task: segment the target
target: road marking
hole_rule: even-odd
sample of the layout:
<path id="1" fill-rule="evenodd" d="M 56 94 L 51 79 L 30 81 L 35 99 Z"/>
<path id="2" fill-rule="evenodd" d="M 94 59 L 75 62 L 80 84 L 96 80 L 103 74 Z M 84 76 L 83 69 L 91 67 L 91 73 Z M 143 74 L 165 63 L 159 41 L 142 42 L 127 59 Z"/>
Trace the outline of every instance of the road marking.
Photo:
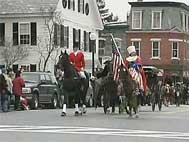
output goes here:
<path id="1" fill-rule="evenodd" d="M 103 128 L 85 127 L 80 127 L 54 126 L 38 126 L 20 125 L 0 125 L 0 132 L 16 132 L 35 133 L 45 133 L 64 134 L 71 134 L 90 135 L 97 135 L 116 136 L 121 136 L 138 137 L 153 138 L 170 139 L 189 140 L 189 133 L 180 132 L 176 132 L 158 131 L 138 130 L 126 129 L 119 129 Z"/>

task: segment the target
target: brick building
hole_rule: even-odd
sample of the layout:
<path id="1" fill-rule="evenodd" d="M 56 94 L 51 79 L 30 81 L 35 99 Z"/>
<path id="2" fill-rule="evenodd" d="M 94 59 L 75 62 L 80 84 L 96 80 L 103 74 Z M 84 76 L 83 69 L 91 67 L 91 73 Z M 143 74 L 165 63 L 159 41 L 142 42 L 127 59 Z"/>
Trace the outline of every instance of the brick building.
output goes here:
<path id="1" fill-rule="evenodd" d="M 145 2 L 139 1 L 141 2 L 128 2 L 131 6 L 131 10 L 128 19 L 129 30 L 127 32 L 126 30 L 127 45 L 135 45 L 138 53 L 144 60 L 144 65 L 153 65 L 163 70 L 165 76 L 168 76 L 180 79 L 181 80 L 184 78 L 189 78 L 189 6 L 183 3 L 177 2 Z"/>

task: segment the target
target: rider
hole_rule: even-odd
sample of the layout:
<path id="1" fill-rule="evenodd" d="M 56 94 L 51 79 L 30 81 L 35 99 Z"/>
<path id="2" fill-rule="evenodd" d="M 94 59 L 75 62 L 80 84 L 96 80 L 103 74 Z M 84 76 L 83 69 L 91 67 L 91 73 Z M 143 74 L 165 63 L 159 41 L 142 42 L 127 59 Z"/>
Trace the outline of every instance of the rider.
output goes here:
<path id="1" fill-rule="evenodd" d="M 79 74 L 81 78 L 82 79 L 86 79 L 86 76 L 84 71 L 85 67 L 85 60 L 83 52 L 79 50 L 79 44 L 80 43 L 76 42 L 73 47 L 73 52 L 70 53 L 69 58 L 70 61 L 74 66 Z M 83 109 L 83 113 L 86 113 L 86 106 L 84 103 L 82 107 Z M 75 105 L 76 111 L 77 112 L 79 112 L 78 104 Z"/>
<path id="2" fill-rule="evenodd" d="M 86 79 L 86 76 L 84 72 L 85 66 L 85 62 L 84 53 L 83 55 L 82 51 L 79 50 L 79 43 L 77 43 L 79 42 L 75 43 L 73 48 L 73 52 L 70 53 L 69 58 L 70 62 L 74 65 L 79 74 L 82 79 Z"/>
<path id="3" fill-rule="evenodd" d="M 138 72 L 139 72 L 142 78 L 142 82 L 140 86 L 139 85 L 139 89 L 145 92 L 146 92 L 147 87 L 146 82 L 145 72 L 144 71 L 142 67 L 142 60 L 136 53 L 135 46 L 130 46 L 127 48 L 128 54 L 129 52 L 129 57 L 127 57 L 125 61 L 125 65 L 130 69 L 132 68 Z M 136 77 L 133 73 L 132 75 L 134 75 L 131 77 L 135 78 Z M 141 81 L 140 79 L 139 81 Z"/>

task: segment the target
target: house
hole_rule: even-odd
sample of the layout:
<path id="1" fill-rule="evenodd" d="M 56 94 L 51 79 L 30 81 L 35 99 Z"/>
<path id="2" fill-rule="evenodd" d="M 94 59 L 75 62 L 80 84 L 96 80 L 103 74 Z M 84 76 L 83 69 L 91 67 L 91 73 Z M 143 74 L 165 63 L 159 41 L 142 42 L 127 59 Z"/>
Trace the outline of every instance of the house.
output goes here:
<path id="1" fill-rule="evenodd" d="M 87 69 L 91 71 L 91 62 L 92 50 L 90 44 L 90 33 L 93 33 L 97 35 L 96 44 L 96 48 L 95 59 L 98 59 L 98 36 L 99 30 L 103 30 L 103 25 L 97 7 L 96 0 L 0 0 L 0 53 L 4 52 L 3 47 L 6 47 L 6 43 L 10 43 L 12 47 L 24 47 L 28 49 L 28 56 L 21 60 L 17 60 L 13 65 L 14 69 L 22 67 L 27 71 L 33 71 L 42 70 L 49 71 L 53 72 L 54 66 L 57 62 L 60 51 L 64 51 L 65 49 L 69 52 L 72 51 L 74 43 L 78 42 L 82 51 L 83 49 L 87 62 Z M 0 65 L 5 67 L 5 59 L 0 56 Z M 49 57 L 49 53 L 51 53 Z"/>
<path id="2" fill-rule="evenodd" d="M 153 65 L 164 71 L 164 75 L 176 78 L 183 80 L 183 78 L 189 78 L 189 6 L 183 3 L 177 2 L 162 2 L 156 1 L 150 2 L 138 1 L 136 2 L 129 2 L 131 8 L 130 13 L 127 20 L 129 27 L 129 29 L 126 33 L 127 42 L 128 46 L 131 45 L 135 45 L 138 55 L 142 57 L 144 61 L 144 65 Z"/>

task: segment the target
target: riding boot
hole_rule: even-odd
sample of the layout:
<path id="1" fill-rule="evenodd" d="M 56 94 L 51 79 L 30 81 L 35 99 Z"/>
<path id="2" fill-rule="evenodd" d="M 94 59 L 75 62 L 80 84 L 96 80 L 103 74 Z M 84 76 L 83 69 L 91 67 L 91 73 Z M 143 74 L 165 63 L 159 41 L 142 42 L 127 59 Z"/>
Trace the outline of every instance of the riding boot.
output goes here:
<path id="1" fill-rule="evenodd" d="M 62 116 L 66 116 L 66 104 L 63 104 L 63 109 L 61 115 Z"/>

